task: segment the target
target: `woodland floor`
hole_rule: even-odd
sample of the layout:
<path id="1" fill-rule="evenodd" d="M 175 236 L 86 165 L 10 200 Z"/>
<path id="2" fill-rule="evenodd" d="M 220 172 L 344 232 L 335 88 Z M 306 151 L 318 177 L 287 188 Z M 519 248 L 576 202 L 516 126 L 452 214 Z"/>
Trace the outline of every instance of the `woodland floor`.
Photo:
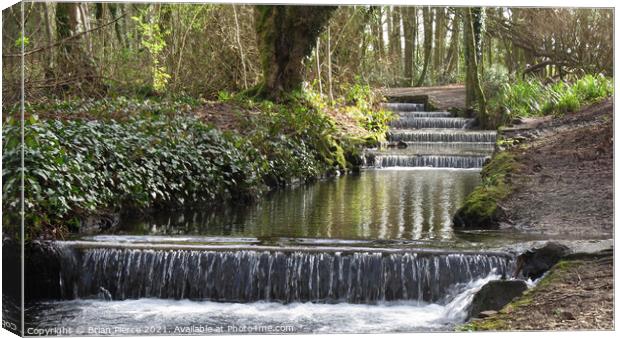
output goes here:
<path id="1" fill-rule="evenodd" d="M 613 232 L 613 110 L 612 99 L 588 107 L 576 113 L 570 113 L 563 117 L 554 119 L 545 118 L 525 120 L 523 124 L 504 130 L 506 137 L 517 137 L 521 143 L 511 149 L 521 166 L 511 178 L 515 191 L 500 205 L 506 214 L 506 221 L 502 226 L 520 231 L 570 239 L 612 238 Z"/>
<path id="2" fill-rule="evenodd" d="M 384 89 L 380 92 L 387 96 L 409 96 L 428 95 L 430 99 L 438 110 L 442 111 L 446 111 L 453 108 L 461 110 L 465 109 L 465 89 L 464 85 L 454 84 L 453 85 L 426 87 L 417 87 L 413 88 L 409 87 L 399 88 L 392 88 Z"/>

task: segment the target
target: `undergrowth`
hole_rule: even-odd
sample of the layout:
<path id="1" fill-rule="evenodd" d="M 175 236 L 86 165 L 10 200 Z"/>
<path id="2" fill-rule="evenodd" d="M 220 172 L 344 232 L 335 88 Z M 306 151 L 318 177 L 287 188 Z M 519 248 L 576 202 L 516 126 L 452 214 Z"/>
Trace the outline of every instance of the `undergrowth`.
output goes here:
<path id="1" fill-rule="evenodd" d="M 208 203 L 219 203 L 226 200 L 255 200 L 267 189 L 295 182 L 307 182 L 323 176 L 354 169 L 360 164 L 359 155 L 364 139 L 344 135 L 325 111 L 329 108 L 323 102 L 303 93 L 296 93 L 284 105 L 266 101 L 255 101 L 241 95 L 222 95 L 221 99 L 258 112 L 244 120 L 241 132 L 220 131 L 192 114 L 192 110 L 201 105 L 201 101 L 186 99 L 171 102 L 121 98 L 101 100 L 54 101 L 27 107 L 24 149 L 25 219 L 27 238 L 56 237 L 70 231 L 78 231 L 84 217 L 95 214 L 136 211 L 141 212 L 161 208 L 180 208 Z M 5 233 L 17 232 L 20 221 L 20 121 L 9 114 L 3 121 L 3 224 Z M 384 120 L 376 121 L 364 114 L 360 121 L 368 130 L 368 136 L 385 129 Z M 359 97 L 356 104 L 369 113 L 373 108 L 364 106 L 366 97 Z"/>
<path id="2" fill-rule="evenodd" d="M 547 85 L 536 79 L 519 80 L 502 84 L 499 88 L 498 94 L 490 100 L 490 109 L 501 115 L 504 122 L 509 122 L 512 118 L 550 115 L 559 116 L 579 110 L 584 105 L 594 103 L 613 95 L 613 79 L 602 76 L 587 75 L 571 83 L 559 82 Z"/>

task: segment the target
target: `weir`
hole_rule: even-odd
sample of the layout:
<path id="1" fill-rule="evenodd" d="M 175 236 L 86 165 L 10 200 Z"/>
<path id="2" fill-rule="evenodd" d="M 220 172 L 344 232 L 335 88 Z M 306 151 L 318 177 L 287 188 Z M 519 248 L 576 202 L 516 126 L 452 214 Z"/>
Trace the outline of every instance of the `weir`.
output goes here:
<path id="1" fill-rule="evenodd" d="M 374 157 L 374 162 L 373 166 L 378 168 L 385 167 L 424 167 L 447 168 L 460 168 L 465 169 L 482 167 L 488 156 L 469 156 L 447 155 L 416 155 L 412 156 L 402 155 L 379 155 Z"/>
<path id="2" fill-rule="evenodd" d="M 445 117 L 443 118 L 453 117 L 453 113 L 449 112 L 434 112 L 414 111 L 410 112 L 398 111 L 394 111 L 395 114 L 402 118 L 406 118 L 427 117 L 427 118 L 434 117 Z"/>
<path id="3" fill-rule="evenodd" d="M 395 102 L 397 103 L 391 102 L 393 103 L 385 103 L 384 102 L 383 107 L 389 110 L 400 112 L 422 111 L 424 108 L 424 104 L 418 103 L 401 103 Z"/>
<path id="4" fill-rule="evenodd" d="M 414 129 L 431 128 L 465 128 L 472 125 L 474 123 L 474 119 L 468 118 L 459 118 L 437 117 L 404 116 L 402 116 L 398 119 L 390 122 L 389 126 L 396 128 L 410 128 Z"/>
<path id="5" fill-rule="evenodd" d="M 473 130 L 475 119 L 456 117 L 450 112 L 429 112 L 423 111 L 419 104 L 395 103 L 389 103 L 384 106 L 392 110 L 397 117 L 389 123 L 390 129 L 387 134 L 388 144 L 383 144 L 380 148 L 366 151 L 365 166 L 373 168 L 406 167 L 411 168 L 421 167 L 466 169 L 481 168 L 494 150 L 494 144 L 496 140 L 496 131 Z"/>
<path id="6" fill-rule="evenodd" d="M 442 302 L 457 285 L 488 276 L 492 272 L 505 276 L 513 272 L 514 256 L 502 253 L 456 252 L 363 248 L 300 248 L 220 247 L 214 250 L 207 246 L 113 245 L 107 247 L 105 243 L 64 242 L 52 244 L 45 257 L 51 266 L 57 266 L 56 278 L 40 278 L 39 280 L 58 281 L 57 285 L 39 285 L 62 299 L 71 299 L 95 297 L 116 300 L 144 298 L 186 299 L 237 302 L 272 301 L 284 303 L 298 302 L 374 304 L 378 302 L 401 300 L 413 300 L 423 302 Z"/>
<path id="7" fill-rule="evenodd" d="M 496 131 L 478 131 L 462 130 L 458 129 L 454 130 L 448 129 L 421 129 L 415 130 L 397 129 L 389 131 L 389 139 L 392 141 L 419 142 L 461 142 L 484 143 L 494 143 L 496 139 Z"/>

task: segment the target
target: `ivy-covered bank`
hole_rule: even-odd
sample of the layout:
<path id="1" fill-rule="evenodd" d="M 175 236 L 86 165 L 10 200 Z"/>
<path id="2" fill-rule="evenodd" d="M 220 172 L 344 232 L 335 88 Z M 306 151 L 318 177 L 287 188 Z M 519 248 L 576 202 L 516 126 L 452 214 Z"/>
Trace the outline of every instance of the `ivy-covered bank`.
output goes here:
<path id="1" fill-rule="evenodd" d="M 295 95 L 285 104 L 222 96 L 227 112 L 213 112 L 234 115 L 240 122 L 230 130 L 222 130 L 194 112 L 204 110 L 204 103 L 192 100 L 180 102 L 116 99 L 94 101 L 58 102 L 28 107 L 25 128 L 25 232 L 28 238 L 64 236 L 67 232 L 78 231 L 85 218 L 122 212 L 141 212 L 161 208 L 182 208 L 234 200 L 248 202 L 257 198 L 268 189 L 296 182 L 303 182 L 356 169 L 360 164 L 360 154 L 365 142 L 371 142 L 379 137 L 389 116 L 375 107 L 377 102 L 368 89 L 363 97 L 333 105 L 326 105 L 310 95 Z M 8 118 L 3 121 L 3 227 L 8 234 L 18 229 L 20 201 L 20 127 L 18 119 Z M 360 127 L 355 135 L 338 125 L 327 111 L 331 109 L 352 110 L 352 118 Z"/>

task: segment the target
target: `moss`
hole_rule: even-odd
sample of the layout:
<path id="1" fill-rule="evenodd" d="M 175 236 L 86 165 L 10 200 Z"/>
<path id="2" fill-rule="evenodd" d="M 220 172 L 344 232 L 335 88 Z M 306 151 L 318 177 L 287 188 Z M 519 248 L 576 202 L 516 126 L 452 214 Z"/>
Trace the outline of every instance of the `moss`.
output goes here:
<path id="1" fill-rule="evenodd" d="M 518 165 L 513 154 L 509 152 L 500 152 L 494 156 L 490 162 L 481 171 L 482 182 L 466 199 L 464 205 L 457 212 L 454 217 L 454 224 L 458 226 L 465 227 L 487 228 L 495 226 L 503 215 L 501 210 L 498 206 L 498 202 L 506 198 L 511 192 L 513 188 L 508 179 L 511 173 L 517 171 Z"/>
<path id="2" fill-rule="evenodd" d="M 491 319 L 475 320 L 457 327 L 455 331 L 495 331 L 506 330 L 508 327 L 506 321 L 498 318 L 493 318 Z"/>

